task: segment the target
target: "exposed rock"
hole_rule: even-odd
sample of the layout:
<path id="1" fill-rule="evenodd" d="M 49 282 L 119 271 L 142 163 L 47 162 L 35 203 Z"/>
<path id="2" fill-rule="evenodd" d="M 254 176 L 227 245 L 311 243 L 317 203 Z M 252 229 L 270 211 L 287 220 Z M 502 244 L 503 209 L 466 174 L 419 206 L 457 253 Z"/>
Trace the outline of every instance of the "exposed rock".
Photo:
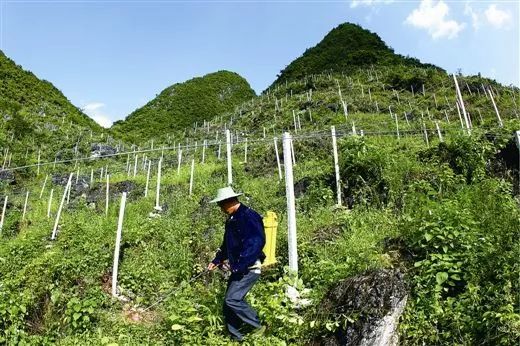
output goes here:
<path id="1" fill-rule="evenodd" d="M 111 155 L 117 153 L 117 149 L 109 145 L 101 143 L 95 143 L 91 145 L 91 157 L 98 157 L 107 155 Z"/>
<path id="2" fill-rule="evenodd" d="M 355 320 L 339 327 L 333 336 L 322 338 L 314 341 L 313 345 L 355 345 L 392 346 L 398 344 L 397 324 L 406 304 L 407 296 L 407 289 L 404 279 L 404 275 L 398 270 L 390 270 L 383 269 L 369 271 L 361 275 L 343 280 L 330 289 L 320 306 L 321 313 L 325 315 L 340 315 L 349 316 Z"/>
<path id="3" fill-rule="evenodd" d="M 122 192 L 127 192 L 128 196 L 128 200 L 134 200 L 144 195 L 144 188 L 136 183 L 129 181 L 122 181 L 116 183 L 110 184 L 109 191 L 110 196 L 109 197 L 112 201 L 116 198 L 120 198 Z M 100 201 L 105 201 L 106 195 L 106 186 L 105 182 L 100 184 L 95 184 L 92 188 L 87 191 L 86 196 L 86 201 L 89 206 L 93 206 Z"/>
<path id="4" fill-rule="evenodd" d="M 330 110 L 336 113 L 340 108 L 340 107 L 338 104 L 334 103 L 329 103 L 331 104 L 327 104 L 326 107 Z"/>
<path id="5" fill-rule="evenodd" d="M 304 178 L 298 181 L 294 184 L 294 193 L 296 198 L 299 198 L 303 196 L 307 190 L 311 183 L 311 179 L 307 177 L 304 177 Z"/>
<path id="6" fill-rule="evenodd" d="M 6 182 L 10 185 L 15 185 L 16 183 L 16 179 L 14 173 L 11 171 L 0 170 L 0 181 Z"/>
<path id="7" fill-rule="evenodd" d="M 415 114 L 413 113 L 415 112 L 405 112 L 405 119 L 408 119 L 408 121 L 414 121 L 416 118 Z"/>
<path id="8" fill-rule="evenodd" d="M 89 185 L 90 179 L 85 176 L 79 176 L 77 180 L 75 176 L 74 176 L 71 183 L 71 194 L 70 194 L 72 198 L 83 195 L 85 195 L 89 189 Z"/>
<path id="9" fill-rule="evenodd" d="M 69 176 L 68 174 L 53 174 L 51 180 L 53 184 L 62 186 L 66 186 Z"/>

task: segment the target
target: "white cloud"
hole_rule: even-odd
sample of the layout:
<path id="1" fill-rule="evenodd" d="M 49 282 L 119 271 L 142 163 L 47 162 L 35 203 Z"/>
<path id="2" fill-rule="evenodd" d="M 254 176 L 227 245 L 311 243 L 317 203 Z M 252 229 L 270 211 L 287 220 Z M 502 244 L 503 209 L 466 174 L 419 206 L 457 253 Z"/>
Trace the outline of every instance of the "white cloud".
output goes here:
<path id="1" fill-rule="evenodd" d="M 435 39 L 446 37 L 450 39 L 457 37 L 459 32 L 465 27 L 465 23 L 460 23 L 452 19 L 448 19 L 449 9 L 448 5 L 442 0 L 438 1 L 430 0 L 422 0 L 418 8 L 414 9 L 408 16 L 404 23 L 414 26 L 414 27 L 427 30 L 434 40 Z"/>
<path id="2" fill-rule="evenodd" d="M 489 24 L 497 28 L 501 28 L 507 26 L 511 21 L 512 19 L 511 12 L 498 9 L 496 4 L 491 4 L 484 12 L 485 17 Z"/>
<path id="3" fill-rule="evenodd" d="M 350 6 L 351 8 L 355 8 L 361 6 L 367 6 L 365 7 L 373 6 L 379 4 L 388 4 L 394 2 L 394 0 L 352 0 Z"/>
<path id="4" fill-rule="evenodd" d="M 471 7 L 469 2 L 466 2 L 464 12 L 464 14 L 471 17 L 472 22 L 472 26 L 475 31 L 479 29 L 480 25 L 480 14 Z"/>
<path id="5" fill-rule="evenodd" d="M 113 122 L 109 118 L 102 110 L 105 106 L 105 104 L 103 103 L 97 102 L 94 102 L 86 104 L 83 107 L 83 111 L 90 117 L 100 125 L 103 127 L 108 128 L 112 125 Z"/>

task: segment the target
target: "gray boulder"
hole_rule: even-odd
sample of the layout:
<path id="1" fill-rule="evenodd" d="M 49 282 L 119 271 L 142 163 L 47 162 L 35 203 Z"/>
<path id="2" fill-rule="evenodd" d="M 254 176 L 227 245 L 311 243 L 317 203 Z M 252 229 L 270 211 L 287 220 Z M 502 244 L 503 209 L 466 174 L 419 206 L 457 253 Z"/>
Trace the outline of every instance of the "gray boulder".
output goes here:
<path id="1" fill-rule="evenodd" d="M 117 153 L 117 149 L 109 145 L 101 143 L 95 143 L 91 145 L 91 157 L 96 158 L 94 157 L 99 157 L 108 155 L 112 155 L 116 153 Z"/>
<path id="2" fill-rule="evenodd" d="M 398 270 L 379 269 L 370 271 L 354 277 L 343 280 L 330 289 L 320 305 L 321 314 L 333 316 L 343 315 L 352 317 L 353 321 L 340 326 L 333 335 L 315 340 L 314 345 L 320 345 L 335 346 L 339 345 L 360 346 L 393 346 L 398 344 L 398 328 L 399 319 L 405 307 L 408 295 L 403 273 Z"/>

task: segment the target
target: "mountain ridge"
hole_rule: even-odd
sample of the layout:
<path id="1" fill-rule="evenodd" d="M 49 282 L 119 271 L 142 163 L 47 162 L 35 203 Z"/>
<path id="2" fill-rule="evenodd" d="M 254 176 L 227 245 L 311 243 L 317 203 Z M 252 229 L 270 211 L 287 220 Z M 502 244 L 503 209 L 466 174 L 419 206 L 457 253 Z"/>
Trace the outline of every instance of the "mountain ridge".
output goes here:
<path id="1" fill-rule="evenodd" d="M 201 123 L 205 120 L 210 120 L 213 116 L 230 111 L 240 104 L 250 99 L 256 95 L 246 80 L 237 73 L 225 70 L 221 70 L 199 77 L 195 77 L 186 81 L 174 84 L 164 89 L 153 99 L 127 116 L 124 120 L 116 121 L 111 128 L 112 131 L 121 136 L 132 141 L 149 138 L 153 135 L 162 135 L 181 130 L 197 122 Z M 143 128 L 143 123 L 150 127 Z"/>
<path id="2" fill-rule="evenodd" d="M 363 28 L 356 24 L 346 22 L 339 25 L 326 34 L 323 39 L 313 47 L 306 49 L 302 55 L 294 60 L 281 70 L 276 79 L 268 89 L 283 82 L 299 79 L 307 75 L 329 72 L 348 72 L 360 67 L 375 65 L 394 65 L 398 64 L 419 67 L 429 67 L 441 70 L 443 69 L 432 64 L 422 63 L 418 59 L 404 56 L 397 54 L 375 33 Z"/>

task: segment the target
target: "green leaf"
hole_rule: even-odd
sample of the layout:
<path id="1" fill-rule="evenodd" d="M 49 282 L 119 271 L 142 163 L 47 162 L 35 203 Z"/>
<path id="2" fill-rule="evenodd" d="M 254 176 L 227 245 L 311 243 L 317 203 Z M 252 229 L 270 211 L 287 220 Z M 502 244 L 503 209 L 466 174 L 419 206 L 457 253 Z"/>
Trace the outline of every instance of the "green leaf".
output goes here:
<path id="1" fill-rule="evenodd" d="M 453 274 L 451 275 L 451 279 L 452 279 L 456 281 L 460 281 L 461 279 L 460 275 L 458 274 Z"/>
<path id="2" fill-rule="evenodd" d="M 73 314 L 73 319 L 74 321 L 78 320 L 81 316 L 81 315 L 82 314 L 77 312 Z"/>
<path id="3" fill-rule="evenodd" d="M 183 329 L 184 327 L 183 325 L 175 324 L 174 323 L 171 327 L 171 330 L 176 331 Z"/>
<path id="4" fill-rule="evenodd" d="M 448 278 L 449 277 L 448 273 L 444 272 L 438 272 L 436 275 L 436 280 L 438 285 L 440 285 L 445 282 Z"/>
<path id="5" fill-rule="evenodd" d="M 188 318 L 187 321 L 188 323 L 195 322 L 199 322 L 203 320 L 203 319 L 198 316 L 192 316 Z"/>
<path id="6" fill-rule="evenodd" d="M 427 242 L 429 242 L 433 237 L 431 234 L 427 233 L 426 232 L 424 236 Z"/>

